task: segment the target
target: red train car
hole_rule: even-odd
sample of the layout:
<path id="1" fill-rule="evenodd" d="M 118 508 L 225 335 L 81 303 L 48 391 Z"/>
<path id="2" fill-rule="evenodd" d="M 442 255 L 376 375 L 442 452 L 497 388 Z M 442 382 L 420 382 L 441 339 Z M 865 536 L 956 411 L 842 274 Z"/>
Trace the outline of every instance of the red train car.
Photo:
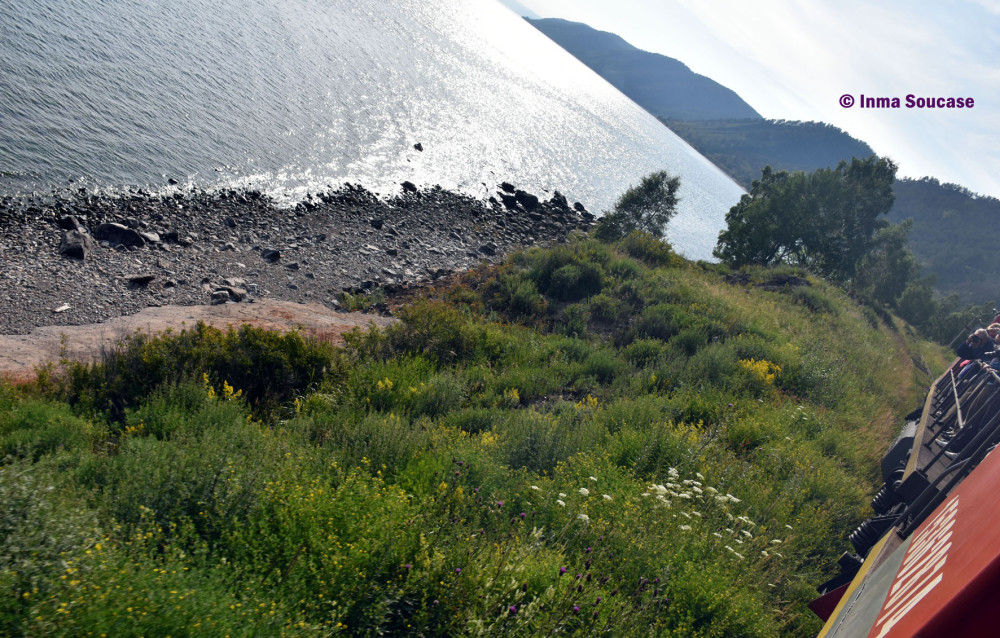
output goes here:
<path id="1" fill-rule="evenodd" d="M 877 515 L 866 521 L 849 537 L 856 551 L 841 557 L 842 574 L 819 587 L 821 595 L 810 607 L 827 621 L 819 638 L 863 638 L 1000 636 L 1000 452 L 993 452 L 1000 439 L 1000 376 L 994 368 L 976 360 L 963 366 L 957 362 L 934 383 L 921 410 L 913 412 L 882 462 L 883 485 L 871 504 Z"/>

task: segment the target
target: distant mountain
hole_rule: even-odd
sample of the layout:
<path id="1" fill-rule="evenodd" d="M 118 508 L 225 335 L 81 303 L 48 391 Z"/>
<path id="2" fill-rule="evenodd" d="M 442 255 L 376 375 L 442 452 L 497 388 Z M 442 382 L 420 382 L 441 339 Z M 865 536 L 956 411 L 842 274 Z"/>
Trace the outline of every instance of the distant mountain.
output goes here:
<path id="1" fill-rule="evenodd" d="M 663 55 L 640 50 L 614 34 L 596 30 L 584 24 L 558 19 L 526 20 L 654 116 L 666 119 L 693 120 L 760 118 L 759 114 L 733 91 L 704 76 L 694 73 L 680 61 Z"/>
<path id="2" fill-rule="evenodd" d="M 600 31 L 583 24 L 557 19 L 526 20 L 646 110 L 657 117 L 693 147 L 747 189 L 766 164 L 780 170 L 808 171 L 835 166 L 842 160 L 872 155 L 872 147 L 830 124 L 764 119 L 734 92 L 708 78 L 694 73 L 678 60 L 637 49 L 615 34 Z M 1000 260 L 995 259 L 995 239 L 989 230 L 1000 217 L 1000 199 L 979 196 L 961 187 L 926 178 L 920 180 L 900 179 L 895 183 L 896 202 L 889 214 L 890 221 L 915 220 L 909 243 L 925 272 L 937 276 L 937 289 L 944 294 L 957 293 L 962 303 L 1000 302 Z"/>
<path id="3" fill-rule="evenodd" d="M 746 188 L 761 175 L 761 169 L 767 164 L 776 169 L 792 171 L 809 171 L 837 165 L 841 160 L 856 157 L 867 157 L 873 154 L 871 147 L 834 126 L 827 123 L 755 119 L 738 120 L 685 121 L 677 120 L 665 120 L 666 125 Z"/>

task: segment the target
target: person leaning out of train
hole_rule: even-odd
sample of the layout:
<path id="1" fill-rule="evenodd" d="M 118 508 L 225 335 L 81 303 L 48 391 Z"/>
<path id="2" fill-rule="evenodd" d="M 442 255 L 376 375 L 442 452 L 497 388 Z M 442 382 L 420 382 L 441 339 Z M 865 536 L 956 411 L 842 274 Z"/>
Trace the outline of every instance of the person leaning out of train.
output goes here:
<path id="1" fill-rule="evenodd" d="M 968 365 L 975 361 L 986 358 L 991 360 L 993 351 L 997 349 L 997 344 L 990 336 L 986 329 L 980 328 L 969 335 L 965 342 L 956 348 L 956 355 L 962 360 L 958 365 L 958 379 L 963 379 L 975 374 L 981 369 L 979 365 Z"/>
<path id="2" fill-rule="evenodd" d="M 956 348 L 956 353 L 958 357 L 968 360 L 982 359 L 988 353 L 992 352 L 997 348 L 997 344 L 991 337 L 987 329 L 980 328 L 969 335 L 965 342 Z M 1000 324 L 995 324 L 991 324 L 991 328 L 996 325 L 1000 328 Z"/>

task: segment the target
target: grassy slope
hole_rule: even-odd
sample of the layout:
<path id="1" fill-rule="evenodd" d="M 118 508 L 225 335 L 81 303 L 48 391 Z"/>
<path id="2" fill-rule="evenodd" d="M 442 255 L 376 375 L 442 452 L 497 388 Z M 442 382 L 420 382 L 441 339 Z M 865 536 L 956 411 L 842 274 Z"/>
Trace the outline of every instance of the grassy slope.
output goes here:
<path id="1" fill-rule="evenodd" d="M 657 241 L 635 235 L 612 248 L 585 239 L 515 255 L 499 268 L 483 268 L 399 311 L 404 321 L 384 332 L 357 333 L 343 352 L 251 330 L 226 335 L 206 329 L 174 339 L 135 341 L 102 366 L 42 380 L 35 389 L 0 388 L 0 499 L 0 634 L 253 635 L 403 634 L 753 636 L 813 636 L 819 625 L 805 607 L 877 488 L 877 460 L 903 415 L 916 405 L 930 378 L 912 362 L 940 370 L 942 351 L 887 328 L 824 283 L 772 293 L 724 282 L 722 268 L 684 262 Z M 753 282 L 771 279 L 774 271 L 750 271 Z"/>

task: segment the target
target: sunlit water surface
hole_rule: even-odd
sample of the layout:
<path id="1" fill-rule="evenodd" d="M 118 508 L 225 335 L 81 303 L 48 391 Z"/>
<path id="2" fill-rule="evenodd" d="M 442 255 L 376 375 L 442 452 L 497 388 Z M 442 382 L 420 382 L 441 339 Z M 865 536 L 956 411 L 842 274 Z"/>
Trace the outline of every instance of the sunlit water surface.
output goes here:
<path id="1" fill-rule="evenodd" d="M 676 249 L 692 258 L 709 258 L 725 213 L 743 192 L 731 180 L 662 125 L 518 17 L 493 0 L 190 0 L 117 2 L 93 0 L 0 0 L 0 188 L 7 192 L 46 191 L 68 185 L 110 189 L 125 186 L 163 187 L 169 177 L 198 187 L 244 186 L 261 189 L 286 203 L 349 180 L 388 196 L 405 180 L 486 196 L 503 180 L 540 195 L 556 190 L 598 212 L 609 207 L 625 187 L 661 167 L 682 177 L 680 213 L 668 230 Z"/>

